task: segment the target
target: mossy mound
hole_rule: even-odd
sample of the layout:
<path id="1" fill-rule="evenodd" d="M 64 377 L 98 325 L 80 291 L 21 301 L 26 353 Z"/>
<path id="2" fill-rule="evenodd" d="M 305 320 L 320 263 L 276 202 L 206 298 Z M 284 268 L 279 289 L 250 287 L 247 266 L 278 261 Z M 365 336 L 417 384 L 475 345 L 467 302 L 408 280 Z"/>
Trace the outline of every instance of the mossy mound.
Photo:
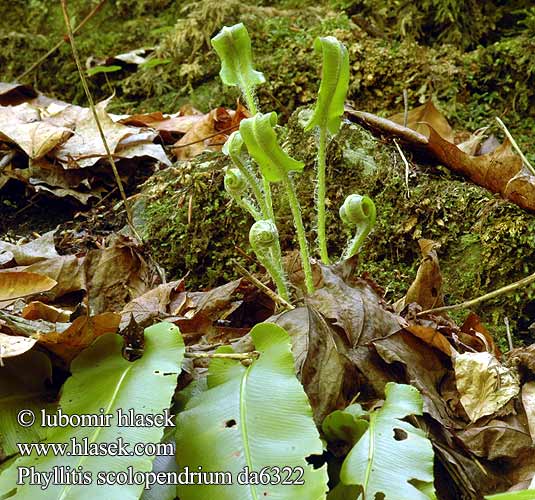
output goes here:
<path id="1" fill-rule="evenodd" d="M 529 263 L 535 258 L 535 217 L 440 167 L 423 165 L 413 166 L 410 173 L 408 195 L 405 180 L 405 168 L 395 148 L 382 144 L 356 124 L 346 124 L 328 148 L 328 221 L 329 251 L 334 259 L 341 254 L 348 237 L 338 217 L 338 208 L 348 194 L 355 193 L 366 194 L 374 199 L 378 213 L 377 225 L 362 250 L 359 272 L 368 272 L 385 290 L 387 299 L 396 300 L 406 292 L 415 276 L 420 259 L 417 242 L 419 238 L 433 239 L 441 244 L 439 254 L 447 303 L 452 304 L 476 297 L 524 277 L 530 273 Z M 238 260 L 250 268 L 251 264 L 235 247 L 250 253 L 247 237 L 252 220 L 229 200 L 223 188 L 223 169 L 228 160 L 220 154 L 211 154 L 162 172 L 148 182 L 143 193 L 146 198 L 146 233 L 148 245 L 173 278 L 183 276 L 189 271 L 188 285 L 193 289 L 221 284 L 237 276 L 232 264 Z M 305 173 L 295 178 L 310 242 L 315 241 L 313 197 L 315 149 L 315 136 L 302 130 L 303 114 L 295 113 L 281 134 L 290 154 L 306 162 Z M 535 285 L 479 305 L 478 312 L 504 342 L 505 336 L 504 316 L 508 317 L 518 340 L 528 340 L 527 328 L 534 320 Z M 297 249 L 290 212 L 282 194 L 275 186 L 274 197 L 283 250 Z M 460 321 L 465 312 L 455 315 Z"/>
<path id="2" fill-rule="evenodd" d="M 230 201 L 223 187 L 223 166 L 227 159 L 219 154 L 205 154 L 191 162 L 180 162 L 177 167 L 167 169 L 155 175 L 145 183 L 137 205 L 144 221 L 141 231 L 157 261 L 162 265 L 171 278 L 181 278 L 189 272 L 187 287 L 194 290 L 225 283 L 237 277 L 232 263 L 239 262 L 250 267 L 250 263 L 246 263 L 236 247 L 248 251 L 248 233 L 253 220 Z"/>

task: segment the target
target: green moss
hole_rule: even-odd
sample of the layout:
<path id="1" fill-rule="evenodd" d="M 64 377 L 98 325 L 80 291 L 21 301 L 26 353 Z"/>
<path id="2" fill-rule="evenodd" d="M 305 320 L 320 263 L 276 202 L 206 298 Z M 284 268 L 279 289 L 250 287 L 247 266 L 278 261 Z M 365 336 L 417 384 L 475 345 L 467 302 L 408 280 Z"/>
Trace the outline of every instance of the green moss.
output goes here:
<path id="1" fill-rule="evenodd" d="M 188 288 L 197 289 L 223 284 L 236 277 L 234 263 L 239 262 L 250 267 L 250 263 L 246 263 L 236 247 L 248 251 L 247 236 L 252 220 L 230 201 L 223 188 L 223 176 L 222 169 L 226 159 L 218 155 L 207 154 L 191 163 L 181 163 L 179 168 L 172 168 L 162 171 L 147 182 L 142 192 L 146 207 L 144 217 L 146 221 L 144 235 L 156 260 L 165 268 L 171 278 L 180 278 L 190 273 L 187 280 Z"/>

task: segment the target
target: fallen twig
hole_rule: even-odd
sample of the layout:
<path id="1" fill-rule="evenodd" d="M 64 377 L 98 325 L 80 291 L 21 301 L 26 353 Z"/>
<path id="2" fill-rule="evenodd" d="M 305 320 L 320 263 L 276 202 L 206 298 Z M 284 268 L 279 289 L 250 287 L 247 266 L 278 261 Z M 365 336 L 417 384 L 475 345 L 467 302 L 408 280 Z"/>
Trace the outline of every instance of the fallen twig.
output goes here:
<path id="1" fill-rule="evenodd" d="M 497 121 L 504 131 L 507 137 L 516 151 L 519 155 L 528 169 L 529 169 L 532 175 L 535 175 L 535 169 L 530 163 L 521 150 L 513 137 L 504 123 L 499 117 L 495 117 Z"/>
<path id="2" fill-rule="evenodd" d="M 260 354 L 258 351 L 252 351 L 248 353 L 214 353 L 192 352 L 186 352 L 185 355 L 186 358 L 196 359 L 215 358 L 229 359 L 242 360 L 253 360 L 258 358 Z"/>
<path id="3" fill-rule="evenodd" d="M 279 295 L 264 284 L 250 273 L 242 266 L 236 262 L 235 266 L 238 271 L 247 279 L 256 286 L 267 295 L 276 303 L 288 310 L 292 310 L 296 308 L 284 299 Z"/>
<path id="4" fill-rule="evenodd" d="M 505 294 L 534 282 L 535 282 L 535 273 L 534 273 L 518 281 L 500 288 L 476 298 L 458 304 L 429 309 L 418 313 L 418 317 L 428 314 L 461 309 L 465 309 L 485 301 L 499 296 Z"/>

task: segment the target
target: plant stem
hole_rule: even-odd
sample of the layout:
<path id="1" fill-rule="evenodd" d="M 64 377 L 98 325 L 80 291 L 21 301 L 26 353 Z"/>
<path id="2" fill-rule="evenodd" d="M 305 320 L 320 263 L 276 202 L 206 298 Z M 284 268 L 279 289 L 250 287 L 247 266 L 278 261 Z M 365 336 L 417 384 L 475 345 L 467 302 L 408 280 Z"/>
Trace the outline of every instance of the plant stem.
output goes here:
<path id="1" fill-rule="evenodd" d="M 255 101 L 254 90 L 248 86 L 242 83 L 241 88 L 246 104 L 252 116 L 256 115 L 258 113 L 258 109 Z"/>
<path id="2" fill-rule="evenodd" d="M 84 91 L 88 100 L 89 106 L 92 112 L 102 142 L 112 169 L 122 199 L 124 203 L 127 216 L 128 224 L 134 235 L 141 241 L 141 239 L 134 226 L 131 209 L 126 196 L 122 182 L 103 130 L 84 74 L 74 39 L 66 4 L 66 0 L 61 0 L 61 5 L 64 19 L 73 55 Z"/>
<path id="3" fill-rule="evenodd" d="M 302 261 L 306 287 L 309 294 L 314 293 L 314 287 L 308 247 L 305 231 L 302 219 L 300 207 L 291 178 L 287 175 L 282 178 L 286 190 L 296 229 L 300 248 L 301 259 Z"/>
<path id="4" fill-rule="evenodd" d="M 501 126 L 510 142 L 521 158 L 525 165 L 528 169 L 532 175 L 535 175 L 535 169 L 528 160 L 525 156 L 521 150 L 513 137 L 506 126 L 503 122 L 499 117 L 495 117 L 500 126 Z"/>
<path id="5" fill-rule="evenodd" d="M 275 284 L 278 293 L 286 303 L 289 301 L 289 292 L 285 280 L 281 262 L 274 259 L 271 251 L 268 250 L 264 252 L 260 251 L 255 251 L 256 255 L 260 262 L 265 268 Z"/>
<path id="6" fill-rule="evenodd" d="M 330 262 L 327 248 L 326 229 L 326 212 L 325 208 L 326 188 L 326 156 L 327 134 L 327 127 L 320 127 L 319 132 L 318 158 L 317 187 L 317 229 L 319 250 L 321 259 L 324 264 L 330 264 Z"/>
<path id="7" fill-rule="evenodd" d="M 262 220 L 263 218 L 262 214 L 258 211 L 251 201 L 246 198 L 242 198 L 240 195 L 236 195 L 232 193 L 231 194 L 232 197 L 239 206 L 246 211 L 250 213 L 250 214 L 254 219 L 256 221 Z"/>
<path id="8" fill-rule="evenodd" d="M 259 182 L 255 175 L 251 171 L 243 161 L 239 157 L 235 155 L 231 155 L 234 165 L 238 168 L 245 178 L 251 188 L 262 213 L 264 218 L 266 219 L 270 218 L 269 212 L 268 212 L 265 200 L 261 190 Z"/>
<path id="9" fill-rule="evenodd" d="M 16 78 L 16 81 L 21 81 L 38 67 L 51 55 L 57 50 L 65 43 L 69 40 L 64 37 L 53 46 L 49 51 L 36 61 L 32 65 Z M 106 0 L 101 0 L 79 24 L 72 31 L 73 35 L 77 34 L 89 20 L 97 14 L 106 2 Z"/>
<path id="10" fill-rule="evenodd" d="M 359 228 L 358 231 L 347 247 L 342 256 L 342 260 L 348 259 L 357 253 L 359 249 L 362 245 L 366 237 L 370 231 L 370 226 L 364 226 L 366 227 Z"/>

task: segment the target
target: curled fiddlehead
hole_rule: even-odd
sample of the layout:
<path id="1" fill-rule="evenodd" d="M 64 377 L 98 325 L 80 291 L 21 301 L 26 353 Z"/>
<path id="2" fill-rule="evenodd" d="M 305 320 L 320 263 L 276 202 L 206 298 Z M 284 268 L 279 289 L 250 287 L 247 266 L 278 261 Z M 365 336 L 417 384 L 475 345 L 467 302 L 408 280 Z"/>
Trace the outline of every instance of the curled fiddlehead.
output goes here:
<path id="1" fill-rule="evenodd" d="M 238 204 L 252 215 L 254 219 L 258 221 L 262 219 L 262 215 L 247 197 L 248 183 L 245 177 L 238 168 L 227 168 L 224 179 L 224 185 L 225 189 Z"/>
<path id="2" fill-rule="evenodd" d="M 266 205 L 266 202 L 262 193 L 259 180 L 247 164 L 243 154 L 244 144 L 242 137 L 239 131 L 234 131 L 228 138 L 223 146 L 222 151 L 225 155 L 229 156 L 235 166 L 239 170 L 251 189 L 264 218 L 270 218 L 270 213 Z"/>
<path id="3" fill-rule="evenodd" d="M 271 220 L 259 220 L 252 225 L 249 234 L 249 240 L 252 248 L 258 259 L 271 276 L 277 288 L 278 293 L 283 299 L 288 300 L 288 291 L 285 280 L 281 261 L 274 258 L 276 254 L 279 243 L 279 236 L 277 228 Z"/>
<path id="4" fill-rule="evenodd" d="M 243 23 L 239 23 L 230 27 L 223 27 L 219 33 L 211 40 L 212 45 L 221 60 L 221 64 L 220 77 L 225 84 L 231 86 L 238 86 L 242 92 L 248 107 L 252 114 L 257 113 L 257 108 L 254 96 L 254 90 L 256 86 L 266 81 L 263 74 L 253 69 L 251 43 L 248 32 Z"/>
<path id="5" fill-rule="evenodd" d="M 342 259 L 348 259 L 357 253 L 362 245 L 366 237 L 374 226 L 376 219 L 376 208 L 374 202 L 368 197 L 355 194 L 351 194 L 345 200 L 339 211 L 340 217 L 344 224 L 352 228 L 356 226 L 356 231 L 355 236 L 351 239 L 342 256 Z"/>

